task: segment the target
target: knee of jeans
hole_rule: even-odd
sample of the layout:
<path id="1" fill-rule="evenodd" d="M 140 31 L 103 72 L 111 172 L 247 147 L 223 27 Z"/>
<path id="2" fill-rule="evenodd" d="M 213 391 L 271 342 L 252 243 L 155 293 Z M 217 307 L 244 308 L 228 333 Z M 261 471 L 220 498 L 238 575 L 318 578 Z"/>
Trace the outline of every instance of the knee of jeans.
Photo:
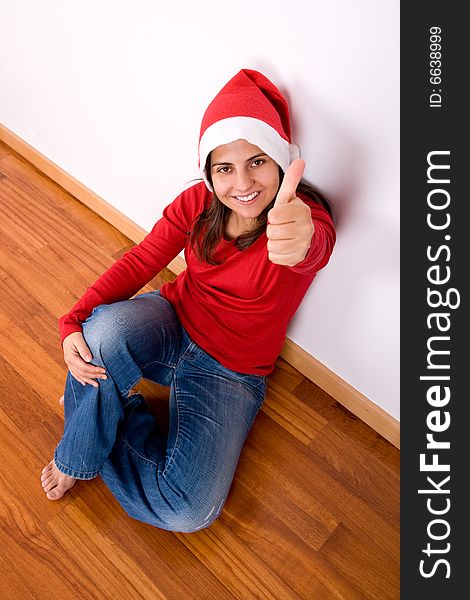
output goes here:
<path id="1" fill-rule="evenodd" d="M 94 358 L 93 362 L 105 357 L 111 352 L 115 351 L 119 343 L 123 342 L 123 334 L 122 329 L 119 324 L 119 319 L 112 310 L 106 310 L 112 307 L 107 305 L 98 307 L 100 310 L 92 315 L 83 325 L 83 334 L 86 342 Z"/>
<path id="2" fill-rule="evenodd" d="M 223 500 L 218 506 L 214 505 L 210 510 L 200 507 L 198 508 L 187 506 L 180 511 L 176 512 L 171 518 L 167 519 L 167 528 L 174 532 L 187 533 L 192 533 L 201 530 L 210 526 L 219 517 L 223 504 Z"/>

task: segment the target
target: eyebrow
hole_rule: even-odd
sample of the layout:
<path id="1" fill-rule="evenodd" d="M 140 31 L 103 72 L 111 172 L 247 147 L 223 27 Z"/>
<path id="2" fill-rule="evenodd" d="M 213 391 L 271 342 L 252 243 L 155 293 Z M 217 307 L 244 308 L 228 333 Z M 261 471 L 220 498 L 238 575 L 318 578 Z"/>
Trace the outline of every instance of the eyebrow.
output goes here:
<path id="1" fill-rule="evenodd" d="M 233 166 L 233 164 L 229 162 L 217 162 L 212 164 L 212 167 L 217 166 Z M 258 154 L 247 159 L 246 160 L 245 162 L 249 162 L 255 159 L 260 157 L 267 156 L 265 153 L 258 153 Z"/>

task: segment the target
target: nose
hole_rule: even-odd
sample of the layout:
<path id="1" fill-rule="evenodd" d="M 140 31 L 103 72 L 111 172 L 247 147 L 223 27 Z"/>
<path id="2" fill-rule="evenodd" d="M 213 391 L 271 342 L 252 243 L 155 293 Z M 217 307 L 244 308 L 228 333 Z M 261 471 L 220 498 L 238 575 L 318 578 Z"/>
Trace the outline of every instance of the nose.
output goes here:
<path id="1" fill-rule="evenodd" d="M 236 191 L 243 193 L 249 191 L 252 186 L 254 180 L 251 173 L 247 170 L 243 169 L 239 169 L 241 170 L 237 171 L 235 183 Z"/>

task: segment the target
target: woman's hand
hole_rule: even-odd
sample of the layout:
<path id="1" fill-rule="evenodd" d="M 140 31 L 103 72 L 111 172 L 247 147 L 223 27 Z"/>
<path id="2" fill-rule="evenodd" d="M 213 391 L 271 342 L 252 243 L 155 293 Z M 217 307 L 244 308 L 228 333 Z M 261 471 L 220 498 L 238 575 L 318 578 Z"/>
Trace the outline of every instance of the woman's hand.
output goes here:
<path id="1" fill-rule="evenodd" d="M 63 345 L 64 359 L 71 373 L 77 381 L 83 385 L 90 384 L 97 388 L 99 385 L 96 379 L 107 379 L 105 368 L 90 364 L 92 356 L 90 351 L 81 332 L 75 332 L 70 334 L 63 340 Z"/>
<path id="2" fill-rule="evenodd" d="M 296 189 L 302 177 L 305 166 L 305 162 L 301 158 L 293 161 L 287 170 L 278 192 L 274 206 L 268 213 L 268 224 L 266 232 L 268 239 L 267 245 L 269 258 L 273 263 L 288 266 L 294 266 L 303 261 L 310 247 L 314 229 L 310 209 L 300 198 L 296 197 Z"/>

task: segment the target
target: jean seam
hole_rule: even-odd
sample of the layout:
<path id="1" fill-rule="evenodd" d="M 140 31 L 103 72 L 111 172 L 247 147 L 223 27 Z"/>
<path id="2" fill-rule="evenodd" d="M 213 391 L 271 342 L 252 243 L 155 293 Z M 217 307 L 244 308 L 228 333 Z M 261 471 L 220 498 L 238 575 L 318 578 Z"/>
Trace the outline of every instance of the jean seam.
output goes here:
<path id="1" fill-rule="evenodd" d="M 195 349 L 200 350 L 200 349 L 192 340 L 182 355 L 181 353 L 176 365 L 173 377 L 175 398 L 175 406 L 177 418 L 177 428 L 175 438 L 175 445 L 164 469 L 162 473 L 163 477 L 167 476 L 169 470 L 174 462 L 176 452 L 179 448 L 180 432 L 180 417 L 179 394 L 177 372 L 179 366 L 184 359 L 184 356 Z M 200 352 L 198 352 L 199 357 Z"/>
<path id="2" fill-rule="evenodd" d="M 165 477 L 170 469 L 174 462 L 176 452 L 179 448 L 180 434 L 180 414 L 179 397 L 178 382 L 176 372 L 174 378 L 175 407 L 177 418 L 177 429 L 175 439 L 175 444 L 171 454 L 163 471 L 161 476 Z"/>
<path id="3" fill-rule="evenodd" d="M 175 366 L 176 369 L 178 367 L 182 360 L 187 360 L 192 361 L 199 357 L 203 351 L 195 342 L 191 340 L 184 352 L 180 355 Z"/>
<path id="4" fill-rule="evenodd" d="M 76 411 L 77 407 L 77 401 L 75 392 L 73 384 L 73 382 L 71 382 L 71 387 L 73 396 L 74 408 L 74 412 Z M 73 377 L 72 373 L 71 376 L 72 377 Z"/>
<path id="5" fill-rule="evenodd" d="M 146 364 L 141 367 L 141 370 L 143 370 L 150 366 L 150 365 L 157 364 L 161 365 L 168 368 L 173 369 L 175 368 L 177 363 L 173 364 L 168 364 L 164 362 L 158 360 L 154 360 Z"/>
<path id="6" fill-rule="evenodd" d="M 132 452 L 136 455 L 143 461 L 151 464 L 157 468 L 158 470 L 158 463 L 139 453 L 131 444 L 127 439 L 123 438 L 120 439 L 121 443 L 125 446 Z"/>

